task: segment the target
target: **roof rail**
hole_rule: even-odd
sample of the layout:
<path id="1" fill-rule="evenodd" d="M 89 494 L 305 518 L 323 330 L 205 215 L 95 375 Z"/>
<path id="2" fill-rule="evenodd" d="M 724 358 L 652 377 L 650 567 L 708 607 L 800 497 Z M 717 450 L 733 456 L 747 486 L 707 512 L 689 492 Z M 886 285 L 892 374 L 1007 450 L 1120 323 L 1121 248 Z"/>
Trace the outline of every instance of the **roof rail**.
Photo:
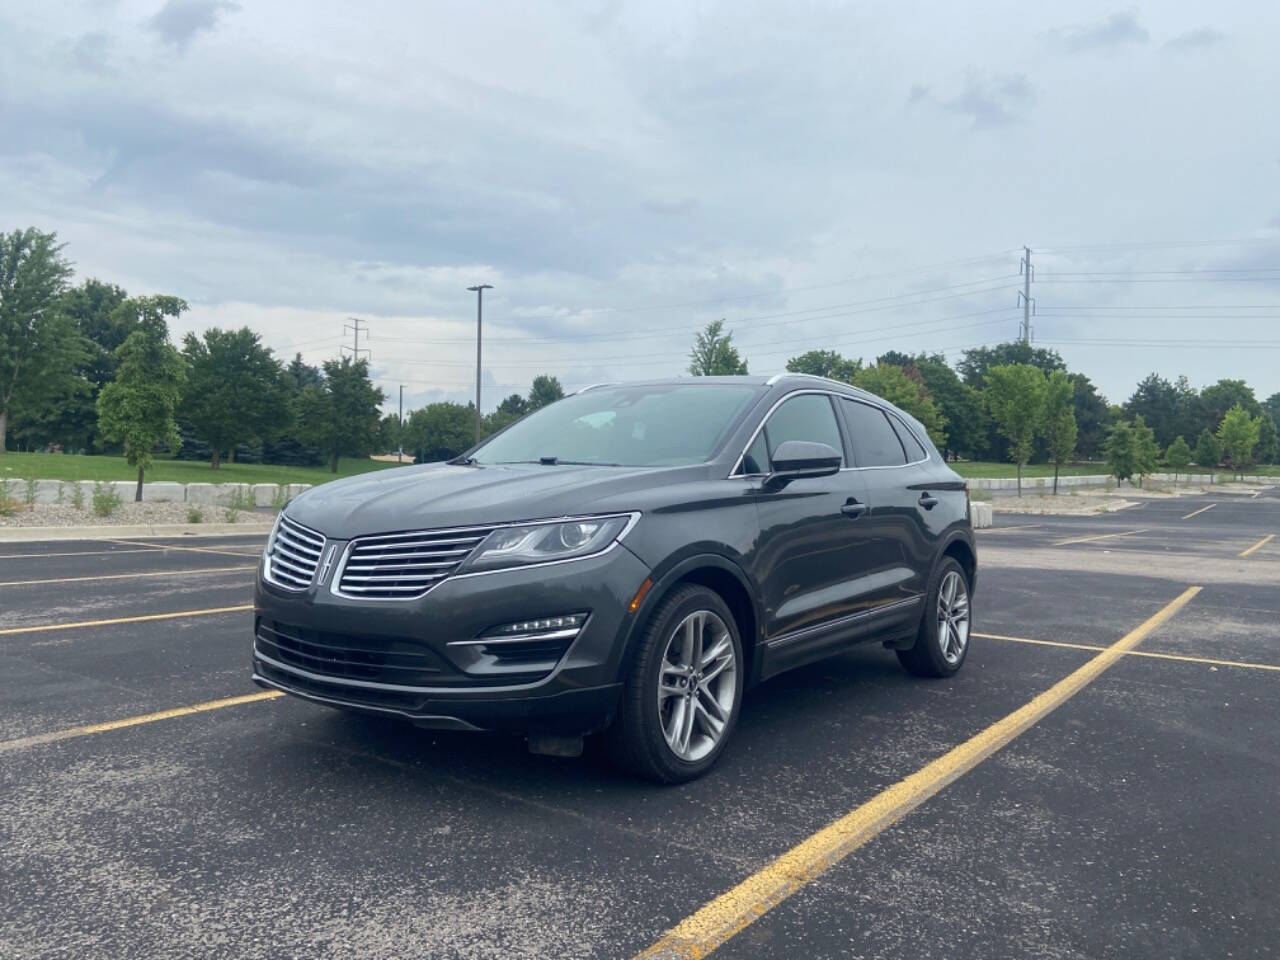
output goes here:
<path id="1" fill-rule="evenodd" d="M 816 380 L 837 384 L 844 387 L 850 387 L 850 384 L 827 377 L 805 373 L 801 373 L 786 371 L 773 375 L 766 381 L 766 385 L 772 386 L 785 377 L 798 377 Z"/>

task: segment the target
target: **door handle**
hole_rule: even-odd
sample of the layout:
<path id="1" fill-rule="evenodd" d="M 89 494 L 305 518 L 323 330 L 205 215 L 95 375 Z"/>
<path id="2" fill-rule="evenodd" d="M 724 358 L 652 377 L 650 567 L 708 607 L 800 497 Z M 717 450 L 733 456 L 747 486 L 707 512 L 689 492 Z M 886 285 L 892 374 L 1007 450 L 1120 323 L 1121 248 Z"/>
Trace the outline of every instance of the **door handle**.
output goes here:
<path id="1" fill-rule="evenodd" d="M 922 493 L 918 501 L 919 505 L 928 510 L 930 510 L 939 503 L 937 498 L 932 496 L 926 492 L 927 493 Z"/>
<path id="2" fill-rule="evenodd" d="M 859 502 L 852 498 L 841 507 L 841 512 L 852 519 L 856 519 L 865 513 L 869 507 L 865 504 Z"/>

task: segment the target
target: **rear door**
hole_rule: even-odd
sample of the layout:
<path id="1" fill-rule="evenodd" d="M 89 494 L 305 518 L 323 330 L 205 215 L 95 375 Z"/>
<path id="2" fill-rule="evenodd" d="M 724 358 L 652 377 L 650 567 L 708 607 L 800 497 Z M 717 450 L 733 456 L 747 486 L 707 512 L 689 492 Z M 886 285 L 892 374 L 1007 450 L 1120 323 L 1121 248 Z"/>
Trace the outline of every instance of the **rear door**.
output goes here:
<path id="1" fill-rule="evenodd" d="M 796 440 L 825 443 L 843 454 L 846 468 L 830 476 L 795 480 L 780 489 L 761 489 L 757 497 L 761 539 L 754 554 L 753 573 L 761 589 L 766 610 L 765 636 L 771 641 L 823 633 L 871 603 L 866 577 L 866 552 L 865 491 L 860 473 L 848 469 L 846 446 L 832 396 L 824 392 L 803 392 L 790 395 L 772 411 L 744 456 L 743 472 L 762 476 L 768 473 L 769 456 L 785 441 Z"/>
<path id="2" fill-rule="evenodd" d="M 898 422 L 908 439 L 908 446 L 886 412 L 877 406 L 844 396 L 840 401 L 857 471 L 864 481 L 869 508 L 868 534 L 872 541 L 871 551 L 883 587 L 876 600 L 888 608 L 910 613 L 910 600 L 924 593 L 932 557 L 922 534 L 921 512 L 925 510 L 921 497 L 927 493 L 917 488 L 923 477 L 921 468 L 928 466 L 927 455 L 917 440 Z"/>

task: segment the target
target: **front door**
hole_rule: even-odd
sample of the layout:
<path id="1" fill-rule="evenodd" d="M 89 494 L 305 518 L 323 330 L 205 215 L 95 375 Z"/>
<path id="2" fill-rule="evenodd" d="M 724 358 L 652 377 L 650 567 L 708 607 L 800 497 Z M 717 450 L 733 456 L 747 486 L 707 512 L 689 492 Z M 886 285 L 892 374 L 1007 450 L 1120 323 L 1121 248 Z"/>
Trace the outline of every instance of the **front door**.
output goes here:
<path id="1" fill-rule="evenodd" d="M 844 469 L 830 476 L 795 480 L 778 489 L 761 489 L 757 498 L 761 534 L 753 573 L 762 591 L 765 608 L 765 635 L 771 647 L 807 637 L 796 649 L 812 647 L 808 640 L 840 642 L 841 626 L 857 621 L 857 615 L 871 607 L 881 592 L 866 564 L 868 523 L 863 479 L 857 471 Z M 771 413 L 746 458 L 749 470 L 766 473 L 769 455 L 784 441 L 799 440 L 824 443 L 843 453 L 846 447 L 831 396 L 820 391 L 791 395 Z"/>

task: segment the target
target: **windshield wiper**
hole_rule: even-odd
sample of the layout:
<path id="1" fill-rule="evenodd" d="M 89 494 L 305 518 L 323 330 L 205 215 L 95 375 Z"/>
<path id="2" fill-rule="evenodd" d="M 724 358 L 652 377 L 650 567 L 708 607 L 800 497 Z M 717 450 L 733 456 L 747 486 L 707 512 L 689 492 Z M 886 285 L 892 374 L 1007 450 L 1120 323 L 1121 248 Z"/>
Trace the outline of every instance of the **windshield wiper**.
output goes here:
<path id="1" fill-rule="evenodd" d="M 476 461 L 475 457 L 459 456 L 447 462 L 451 465 L 474 465 Z"/>

